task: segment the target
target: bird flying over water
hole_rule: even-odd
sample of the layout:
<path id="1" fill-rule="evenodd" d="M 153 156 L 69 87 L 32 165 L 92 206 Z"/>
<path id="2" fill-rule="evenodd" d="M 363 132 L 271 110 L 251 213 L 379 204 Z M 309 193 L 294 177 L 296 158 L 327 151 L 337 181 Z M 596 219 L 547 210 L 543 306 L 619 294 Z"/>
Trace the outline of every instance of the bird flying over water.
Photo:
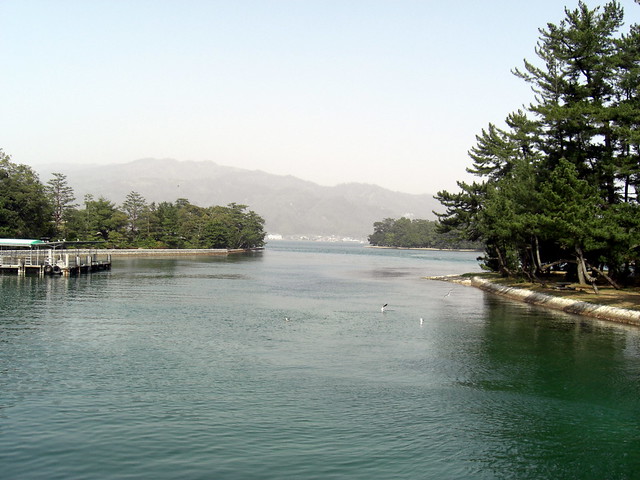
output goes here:
<path id="1" fill-rule="evenodd" d="M 382 304 L 381 311 L 382 312 L 384 313 L 385 312 L 385 308 L 386 308 L 388 304 L 386 302 L 383 306 Z"/>

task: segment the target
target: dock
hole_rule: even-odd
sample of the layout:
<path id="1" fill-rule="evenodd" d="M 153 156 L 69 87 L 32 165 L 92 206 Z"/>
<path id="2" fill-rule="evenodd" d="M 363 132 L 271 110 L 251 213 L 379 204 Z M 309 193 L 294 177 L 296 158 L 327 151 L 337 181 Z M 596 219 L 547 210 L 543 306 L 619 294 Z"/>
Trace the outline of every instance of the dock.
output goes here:
<path id="1" fill-rule="evenodd" d="M 107 254 L 100 257 L 96 251 L 89 253 L 79 250 L 69 250 L 65 248 L 69 244 L 78 242 L 47 242 L 38 240 L 0 239 L 0 273 L 16 273 L 20 275 L 32 274 L 41 276 L 48 275 L 56 275 L 69 276 L 111 269 L 111 254 Z"/>

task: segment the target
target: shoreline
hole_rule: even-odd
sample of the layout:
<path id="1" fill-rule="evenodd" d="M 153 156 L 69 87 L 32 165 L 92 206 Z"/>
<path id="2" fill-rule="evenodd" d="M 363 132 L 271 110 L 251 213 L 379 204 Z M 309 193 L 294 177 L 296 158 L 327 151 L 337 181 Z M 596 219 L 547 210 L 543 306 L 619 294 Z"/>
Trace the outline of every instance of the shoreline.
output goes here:
<path id="1" fill-rule="evenodd" d="M 246 249 L 154 249 L 138 248 L 124 249 L 78 248 L 58 249 L 54 251 L 57 254 L 65 253 L 77 255 L 91 255 L 95 254 L 100 255 L 125 256 L 161 256 L 202 255 L 223 255 L 264 251 L 265 247 L 257 247 Z M 48 250 L 7 250 L 0 250 L 0 256 L 4 255 L 23 256 L 33 254 L 43 253 Z"/>
<path id="2" fill-rule="evenodd" d="M 263 251 L 265 248 L 241 249 L 145 249 L 141 248 L 137 249 L 110 249 L 70 248 L 63 250 L 56 250 L 56 254 L 65 253 L 72 255 L 96 255 L 100 256 L 109 255 L 113 257 L 123 257 L 144 256 L 149 257 L 156 256 L 160 257 L 177 256 L 224 256 L 232 254 L 255 252 Z M 13 250 L 0 251 L 0 255 L 4 254 L 13 255 L 29 255 L 30 251 L 26 250 L 17 251 Z"/>
<path id="3" fill-rule="evenodd" d="M 265 248 L 255 248 L 251 249 L 105 249 L 93 250 L 92 253 L 103 254 L 108 254 L 115 257 L 122 256 L 201 256 L 224 255 L 262 251 Z"/>
<path id="4" fill-rule="evenodd" d="M 558 310 L 565 312 L 628 325 L 640 326 L 640 311 L 618 307 L 571 299 L 533 291 L 528 289 L 501 285 L 477 276 L 465 277 L 458 275 L 449 275 L 436 277 L 425 277 L 426 279 L 444 281 L 473 287 L 514 300 Z"/>
<path id="5" fill-rule="evenodd" d="M 481 250 L 469 249 L 448 249 L 444 248 L 422 247 L 403 247 L 385 246 L 369 245 L 365 245 L 364 248 L 390 249 L 401 250 L 412 250 L 435 251 L 460 252 L 482 252 Z"/>

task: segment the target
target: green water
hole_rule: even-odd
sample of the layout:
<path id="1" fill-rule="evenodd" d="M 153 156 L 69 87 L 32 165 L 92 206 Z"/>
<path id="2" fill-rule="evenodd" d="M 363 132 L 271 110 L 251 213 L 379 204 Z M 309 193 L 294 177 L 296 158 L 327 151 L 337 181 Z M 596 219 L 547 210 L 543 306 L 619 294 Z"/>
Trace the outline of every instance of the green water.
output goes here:
<path id="1" fill-rule="evenodd" d="M 0 479 L 124 478 L 259 479 L 363 479 L 420 478 L 613 479 L 640 478 L 640 330 L 548 311 L 500 299 L 474 289 L 419 278 L 476 269 L 475 254 L 365 249 L 360 246 L 277 242 L 262 253 L 224 258 L 116 259 L 112 271 L 72 278 L 0 277 Z"/>

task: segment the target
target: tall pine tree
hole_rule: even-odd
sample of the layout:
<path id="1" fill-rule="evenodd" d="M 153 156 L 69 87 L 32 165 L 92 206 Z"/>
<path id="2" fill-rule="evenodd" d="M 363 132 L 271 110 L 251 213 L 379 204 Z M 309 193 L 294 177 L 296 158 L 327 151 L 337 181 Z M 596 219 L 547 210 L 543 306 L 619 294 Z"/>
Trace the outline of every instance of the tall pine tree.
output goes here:
<path id="1" fill-rule="evenodd" d="M 469 239 L 482 239 L 488 248 L 484 266 L 507 274 L 518 271 L 532 276 L 545 271 L 545 265 L 567 263 L 576 265 L 581 281 L 588 281 L 594 272 L 608 278 L 625 276 L 638 264 L 640 239 L 638 193 L 640 177 L 639 147 L 640 107 L 638 103 L 640 71 L 640 32 L 637 25 L 631 26 L 627 34 L 619 34 L 623 24 L 623 10 L 617 1 L 610 1 L 605 6 L 591 9 L 581 1 L 575 10 L 565 9 L 565 18 L 558 24 L 550 23 L 541 30 L 536 52 L 540 62 L 525 61 L 523 70 L 513 72 L 531 85 L 536 97 L 526 111 L 508 115 L 505 130 L 492 125 L 477 136 L 477 144 L 471 149 L 472 167 L 467 170 L 479 178 L 475 183 L 459 183 L 460 193 L 440 192 L 436 196 L 447 209 L 440 219 L 442 229 L 461 229 Z"/>

